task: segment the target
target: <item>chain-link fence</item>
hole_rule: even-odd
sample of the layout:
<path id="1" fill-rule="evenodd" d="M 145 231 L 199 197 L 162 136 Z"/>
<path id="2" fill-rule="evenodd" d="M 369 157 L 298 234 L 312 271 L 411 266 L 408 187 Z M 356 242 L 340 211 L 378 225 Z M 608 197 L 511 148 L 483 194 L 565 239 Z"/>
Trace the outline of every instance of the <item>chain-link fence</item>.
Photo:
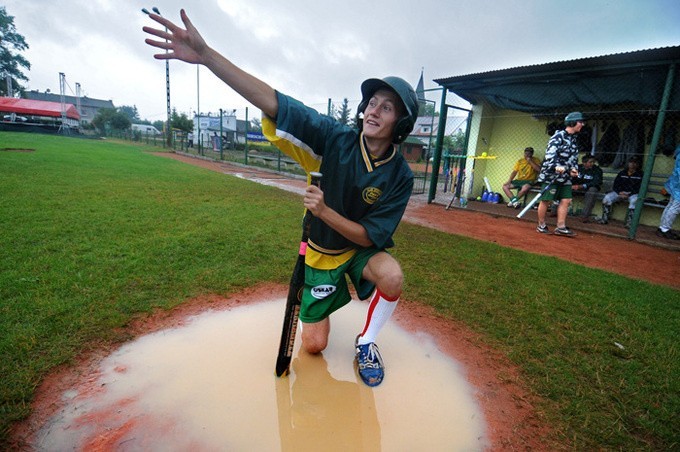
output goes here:
<path id="1" fill-rule="evenodd" d="M 530 84 L 500 84 L 503 90 L 486 95 L 458 97 L 445 82 L 440 88 L 419 91 L 420 105 L 419 117 L 412 133 L 399 147 L 399 151 L 410 164 L 415 176 L 414 194 L 430 193 L 428 201 L 456 201 L 455 205 L 475 208 L 475 203 L 486 190 L 498 196 L 488 198 L 505 205 L 517 192 L 516 188 L 504 190 L 528 146 L 540 162 L 544 157 L 548 141 L 555 132 L 564 128 L 564 118 L 570 111 L 581 111 L 586 118 L 586 124 L 577 136 L 580 161 L 587 156 L 595 157 L 602 173 L 596 204 L 590 213 L 593 218 L 601 214 L 603 197 L 611 191 L 617 174 L 626 169 L 629 161 L 634 158 L 645 175 L 640 194 L 639 224 L 657 225 L 662 209 L 668 201 L 663 186 L 674 167 L 673 154 L 678 142 L 680 122 L 678 83 L 668 83 L 666 66 L 656 72 L 642 66 L 616 71 L 587 73 L 579 88 L 588 92 L 582 101 L 557 108 L 544 105 L 570 89 L 569 81 L 548 77 L 544 80 L 533 79 Z M 304 174 L 299 166 L 266 141 L 251 119 L 238 121 L 235 128 L 203 130 L 197 137 L 175 130 L 172 149 L 209 158 L 268 168 L 278 171 Z M 308 104 L 311 108 L 354 126 L 360 99 L 329 99 L 327 103 Z M 584 196 L 576 191 L 571 211 L 574 215 L 583 214 Z M 617 203 L 610 217 L 615 221 L 624 221 L 629 209 Z M 165 146 L 163 137 L 131 135 L 131 139 Z M 232 116 L 243 118 L 248 113 L 233 111 Z M 525 100 L 534 107 L 528 110 L 521 104 Z M 667 108 L 662 107 L 663 98 L 671 100 Z M 578 77 L 570 74 L 562 79 Z M 581 93 L 571 93 L 577 98 Z"/>
<path id="2" fill-rule="evenodd" d="M 226 127 L 226 119 L 221 129 L 217 124 L 218 113 L 204 113 L 201 117 L 212 119 L 211 126 L 195 129 L 191 134 L 181 131 L 173 131 L 172 144 L 170 148 L 175 151 L 217 160 L 226 161 L 295 174 L 305 174 L 301 167 L 264 139 L 259 128 L 259 118 L 253 121 L 243 119 L 235 120 L 236 127 Z M 425 91 L 420 108 L 420 115 L 412 133 L 405 142 L 398 146 L 398 150 L 408 161 L 414 173 L 414 194 L 426 193 L 430 184 L 437 132 L 440 125 L 437 98 L 441 96 L 441 89 Z M 332 116 L 341 122 L 356 128 L 357 112 L 360 99 L 330 99 L 324 104 L 306 104 L 322 114 Z M 452 110 L 444 125 L 448 135 L 456 135 L 456 141 L 445 141 L 447 152 L 455 143 L 458 152 L 462 152 L 466 116 L 462 116 Z M 135 131 L 124 131 L 113 134 L 120 138 L 166 148 L 167 144 L 163 136 Z M 234 111 L 230 114 L 241 119 L 247 116 L 246 111 Z M 440 190 L 444 190 L 451 185 L 450 181 L 439 180 Z"/>

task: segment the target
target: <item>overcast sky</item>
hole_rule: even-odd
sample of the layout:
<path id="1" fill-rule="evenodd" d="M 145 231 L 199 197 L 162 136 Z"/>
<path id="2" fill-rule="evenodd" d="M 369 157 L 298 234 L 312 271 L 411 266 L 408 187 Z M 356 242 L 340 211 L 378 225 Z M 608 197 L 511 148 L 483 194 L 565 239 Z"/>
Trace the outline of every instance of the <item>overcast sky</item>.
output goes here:
<path id="1" fill-rule="evenodd" d="M 112 100 L 115 106 L 136 105 L 143 120 L 165 120 L 165 63 L 151 57 L 157 50 L 145 45 L 141 26 L 153 24 L 140 10 L 157 6 L 163 15 L 180 24 L 179 10 L 182 6 L 208 43 L 237 64 L 279 90 L 323 111 L 329 98 L 340 103 L 344 97 L 355 103 L 360 99 L 359 85 L 365 78 L 398 75 L 415 85 L 424 67 L 425 89 L 435 88 L 434 79 L 498 69 L 660 47 L 680 45 L 680 0 L 346 0 L 338 1 L 310 0 L 153 0 L 149 3 L 135 0 L 3 0 L 8 14 L 15 17 L 15 26 L 31 47 L 23 54 L 30 62 L 28 89 L 59 93 L 59 72 L 66 73 L 66 94 L 75 95 L 76 83 L 80 83 L 82 96 Z M 198 72 L 201 96 L 197 96 L 197 70 L 195 65 L 170 61 L 171 103 L 178 111 L 193 115 L 200 99 L 201 112 L 236 109 L 240 119 L 249 105 L 202 66 Z M 249 117 L 259 116 L 259 112 L 250 106 Z"/>

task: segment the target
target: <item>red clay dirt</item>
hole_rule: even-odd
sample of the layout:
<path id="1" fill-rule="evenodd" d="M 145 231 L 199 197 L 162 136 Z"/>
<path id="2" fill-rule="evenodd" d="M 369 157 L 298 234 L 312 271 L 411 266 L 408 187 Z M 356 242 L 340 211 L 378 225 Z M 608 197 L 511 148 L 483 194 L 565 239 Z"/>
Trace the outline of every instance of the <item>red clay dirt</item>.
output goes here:
<path id="1" fill-rule="evenodd" d="M 441 350 L 463 365 L 485 417 L 492 450 L 552 450 L 567 449 L 569 445 L 555 443 L 552 429 L 537 409 L 538 399 L 525 387 L 518 370 L 503 355 L 487 346 L 480 336 L 461 323 L 442 318 L 430 308 L 415 301 L 403 300 L 392 318 L 408 331 L 425 330 L 434 337 Z M 594 268 L 599 268 L 635 278 L 680 288 L 680 253 L 621 239 L 594 234 L 581 234 L 575 239 L 535 236 L 529 223 L 467 210 L 445 211 L 443 205 L 415 199 L 408 207 L 405 217 L 406 221 L 447 232 L 495 242 L 501 245 L 557 257 Z M 32 407 L 33 413 L 29 419 L 15 425 L 11 435 L 12 444 L 18 449 L 30 448 L 35 432 L 63 405 L 60 396 L 65 390 L 88 385 L 100 361 L 112 351 L 116 344 L 92 344 L 90 351 L 83 354 L 76 365 L 56 369 L 37 389 Z M 224 309 L 274 296 L 285 297 L 287 288 L 281 285 L 263 284 L 227 298 L 209 295 L 190 300 L 170 311 L 162 311 L 137 319 L 121 334 L 131 338 L 182 324 L 187 317 L 211 309 Z M 297 191 L 304 190 L 305 181 L 234 165 L 164 153 L 160 155 L 223 173 L 238 173 L 243 177 L 265 180 L 269 183 Z M 95 450 L 115 450 L 115 435 L 103 435 Z"/>
<path id="2" fill-rule="evenodd" d="M 518 370 L 504 356 L 485 345 L 482 338 L 461 323 L 444 319 L 427 306 L 403 299 L 392 317 L 406 331 L 425 331 L 433 337 L 440 349 L 465 368 L 467 381 L 471 384 L 486 421 L 488 439 L 492 450 L 557 450 L 562 447 L 550 440 L 551 428 L 536 409 L 537 399 L 524 387 Z M 74 366 L 64 366 L 49 375 L 37 389 L 32 406 L 32 414 L 28 419 L 15 425 L 11 434 L 11 446 L 13 450 L 33 450 L 36 443 L 35 435 L 65 404 L 61 397 L 67 390 L 78 388 L 79 398 L 100 390 L 97 384 L 99 362 L 120 345 L 108 343 L 104 344 L 92 344 L 91 351 L 83 354 Z M 189 300 L 171 311 L 160 311 L 148 316 L 140 316 L 121 332 L 130 339 L 164 329 L 181 326 L 187 318 L 208 310 L 223 310 L 271 298 L 285 298 L 288 289 L 285 285 L 263 284 L 226 298 L 214 295 L 208 295 Z M 117 450 L 117 440 L 133 425 L 123 424 L 122 429 L 98 432 L 91 437 L 87 450 Z M 82 420 L 96 426 L 98 419 L 89 418 Z M 128 422 L 148 422 L 140 418 Z M 100 412 L 101 417 L 111 416 L 106 412 Z M 124 405 L 116 406 L 124 411 Z"/>
<path id="3" fill-rule="evenodd" d="M 444 210 L 450 197 L 427 204 L 425 195 L 413 196 L 404 216 L 405 221 L 446 232 L 494 242 L 500 245 L 544 255 L 549 255 L 589 267 L 601 269 L 638 279 L 680 289 L 680 244 L 668 241 L 673 250 L 603 234 L 615 228 L 625 231 L 621 226 L 613 226 L 570 224 L 573 229 L 580 228 L 576 239 L 547 235 L 541 235 L 535 232 L 535 223 L 517 220 L 513 216 L 518 211 L 484 203 L 474 203 L 488 212 L 481 212 L 476 209 L 464 209 Z M 226 174 L 239 174 L 243 177 L 263 181 L 282 188 L 302 191 L 306 185 L 303 180 L 232 164 L 167 153 L 159 153 L 159 155 Z M 640 230 L 639 235 L 650 236 L 649 231 Z M 535 212 L 529 212 L 526 217 L 535 217 Z M 658 239 L 663 244 L 663 239 Z"/>

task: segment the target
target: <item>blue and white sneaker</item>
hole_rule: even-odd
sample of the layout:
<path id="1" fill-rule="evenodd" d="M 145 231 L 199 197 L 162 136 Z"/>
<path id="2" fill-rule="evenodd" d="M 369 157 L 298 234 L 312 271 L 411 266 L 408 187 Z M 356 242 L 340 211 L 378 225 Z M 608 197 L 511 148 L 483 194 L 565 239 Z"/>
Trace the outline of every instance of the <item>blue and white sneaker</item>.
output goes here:
<path id="1" fill-rule="evenodd" d="M 357 365 L 358 372 L 363 382 L 367 385 L 373 387 L 378 385 L 384 380 L 384 365 L 377 345 L 373 342 L 363 345 L 358 344 L 359 335 L 357 337 L 355 343 L 355 361 Z"/>

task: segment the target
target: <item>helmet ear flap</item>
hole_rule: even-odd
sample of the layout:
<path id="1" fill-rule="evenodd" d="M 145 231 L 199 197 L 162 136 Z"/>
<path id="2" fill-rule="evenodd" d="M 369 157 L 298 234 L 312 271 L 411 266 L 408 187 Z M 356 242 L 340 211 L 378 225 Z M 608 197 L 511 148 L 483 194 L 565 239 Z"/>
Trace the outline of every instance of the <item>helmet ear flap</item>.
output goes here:
<path id="1" fill-rule="evenodd" d="M 413 125 L 411 119 L 408 115 L 399 119 L 395 125 L 393 136 L 393 142 L 396 144 L 402 143 L 408 136 L 413 129 Z"/>
<path id="2" fill-rule="evenodd" d="M 412 89 L 404 94 L 399 94 L 407 111 L 404 114 L 399 120 L 395 126 L 393 137 L 393 141 L 395 144 L 399 144 L 403 142 L 413 130 L 418 114 L 418 99 L 416 94 Z"/>
<path id="3" fill-rule="evenodd" d="M 363 124 L 362 121 L 362 116 L 368 104 L 368 99 L 362 99 L 362 100 L 358 106 L 357 111 L 355 118 L 355 123 L 359 130 L 360 132 L 362 129 Z"/>

